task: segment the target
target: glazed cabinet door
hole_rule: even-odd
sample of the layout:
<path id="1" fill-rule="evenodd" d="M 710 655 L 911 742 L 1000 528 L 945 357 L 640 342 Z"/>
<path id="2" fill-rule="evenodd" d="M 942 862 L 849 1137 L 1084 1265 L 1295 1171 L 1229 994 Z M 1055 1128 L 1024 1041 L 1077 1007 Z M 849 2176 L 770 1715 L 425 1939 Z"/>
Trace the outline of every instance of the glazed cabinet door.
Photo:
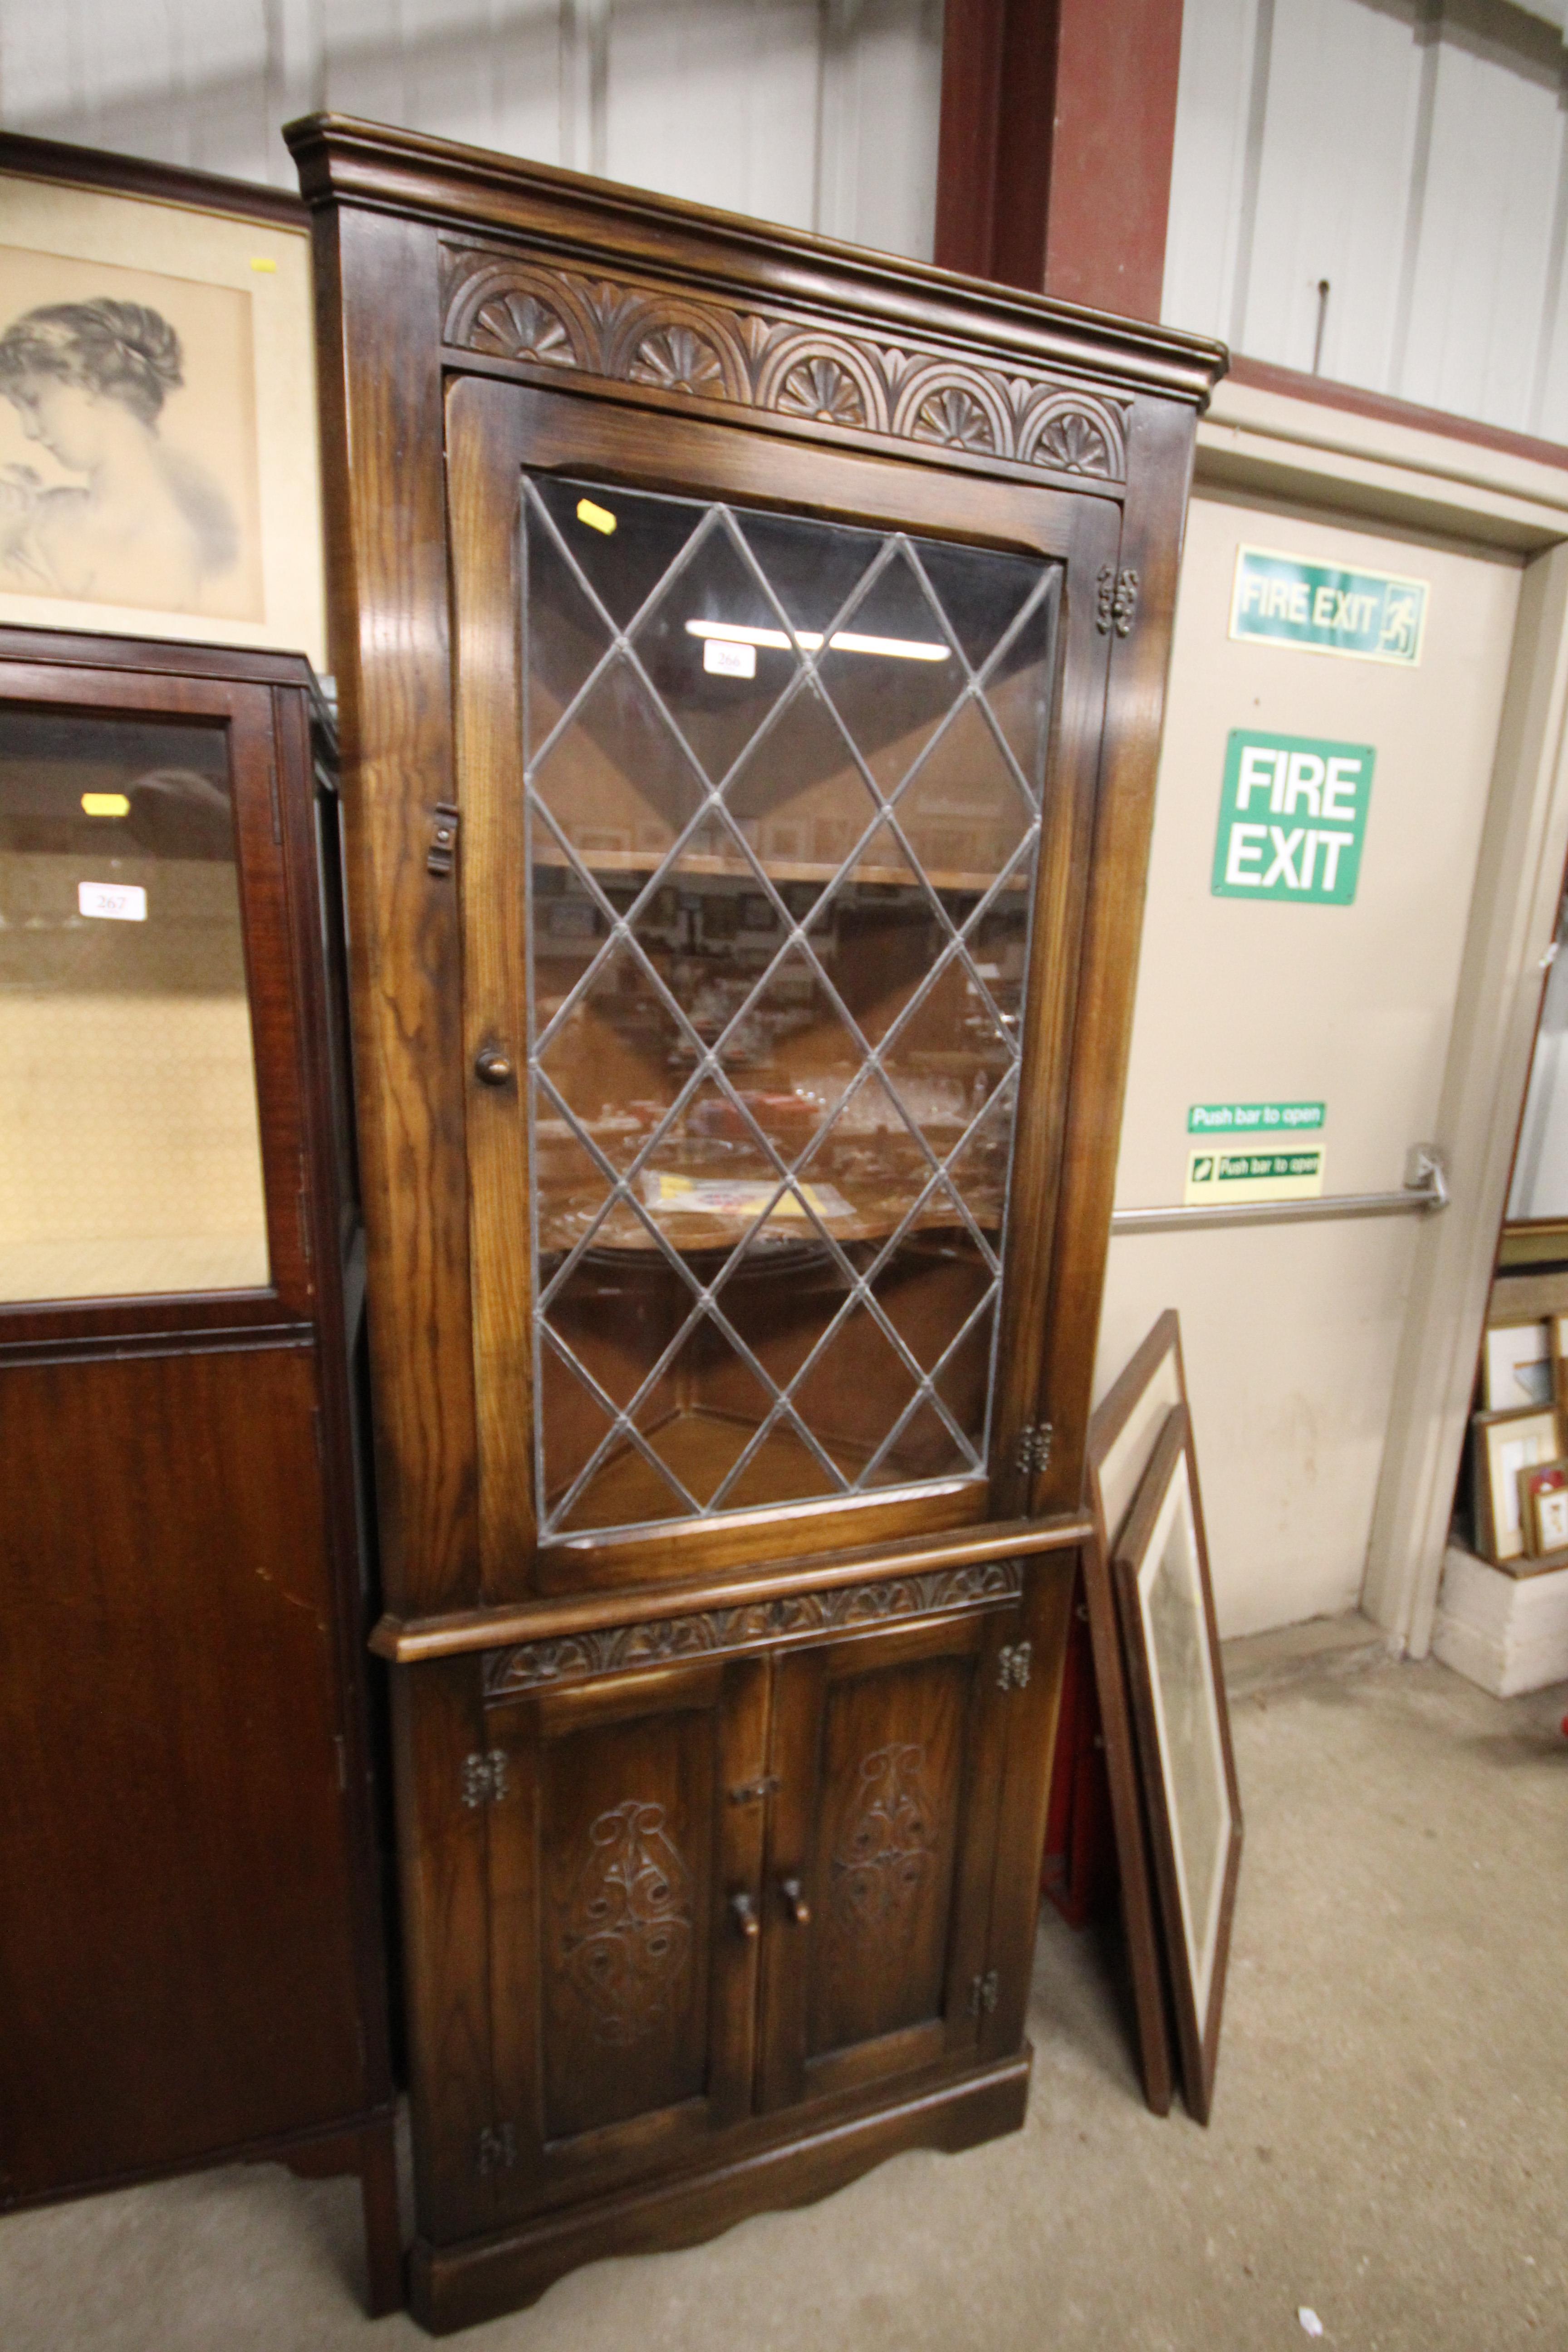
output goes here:
<path id="1" fill-rule="evenodd" d="M 490 1717 L 507 1791 L 490 1818 L 491 2009 L 497 2123 L 491 2153 L 501 2204 L 522 2208 L 671 2160 L 751 2109 L 760 1927 L 766 1663 L 747 1659 L 662 1668 L 525 1698 Z"/>
<path id="2" fill-rule="evenodd" d="M 984 2011 L 994 1847 L 1018 1612 L 1015 1609 L 853 1639 L 792 1654 L 777 1666 L 770 1769 L 777 1783 L 769 1830 L 760 2104 L 770 2109 L 859 2089 L 976 2053 Z"/>

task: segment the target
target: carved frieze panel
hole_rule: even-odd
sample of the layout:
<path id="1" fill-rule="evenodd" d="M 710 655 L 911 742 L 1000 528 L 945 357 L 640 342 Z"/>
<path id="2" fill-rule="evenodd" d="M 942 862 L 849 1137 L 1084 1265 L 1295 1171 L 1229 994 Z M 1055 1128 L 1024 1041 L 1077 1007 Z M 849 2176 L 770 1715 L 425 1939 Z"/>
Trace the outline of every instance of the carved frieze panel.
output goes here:
<path id="1" fill-rule="evenodd" d="M 803 1593 L 522 1644 L 490 1654 L 485 1663 L 486 1695 L 493 1702 L 524 1691 L 670 1661 L 764 1647 L 805 1635 L 838 1631 L 1016 1597 L 1022 1589 L 1023 1567 L 1016 1560 L 991 1560 L 880 1581 Z"/>
<path id="2" fill-rule="evenodd" d="M 446 252 L 446 344 L 544 369 L 561 369 L 701 400 L 731 403 L 797 421 L 937 446 L 1108 482 L 1126 478 L 1126 404 L 1111 394 L 1045 376 L 871 339 L 832 326 L 731 308 L 715 299 L 676 295 L 654 287 L 595 278 L 541 263 L 458 247 Z"/>

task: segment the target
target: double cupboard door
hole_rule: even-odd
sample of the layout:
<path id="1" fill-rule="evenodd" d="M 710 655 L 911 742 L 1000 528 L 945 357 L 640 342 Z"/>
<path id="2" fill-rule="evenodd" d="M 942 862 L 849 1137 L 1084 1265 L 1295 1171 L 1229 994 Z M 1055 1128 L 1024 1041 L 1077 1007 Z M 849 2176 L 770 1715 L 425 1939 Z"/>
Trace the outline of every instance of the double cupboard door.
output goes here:
<path id="1" fill-rule="evenodd" d="M 488 2144 L 499 2219 L 707 2155 L 727 2128 L 798 2128 L 805 2105 L 852 2108 L 858 2096 L 979 2059 L 998 2003 L 991 1899 L 1005 1787 L 1010 1700 L 1027 1696 L 1028 1659 L 1017 1601 L 932 1622 L 882 1627 L 774 1654 L 709 1656 L 505 1696 L 489 1709 L 489 2008 L 495 2111 Z"/>

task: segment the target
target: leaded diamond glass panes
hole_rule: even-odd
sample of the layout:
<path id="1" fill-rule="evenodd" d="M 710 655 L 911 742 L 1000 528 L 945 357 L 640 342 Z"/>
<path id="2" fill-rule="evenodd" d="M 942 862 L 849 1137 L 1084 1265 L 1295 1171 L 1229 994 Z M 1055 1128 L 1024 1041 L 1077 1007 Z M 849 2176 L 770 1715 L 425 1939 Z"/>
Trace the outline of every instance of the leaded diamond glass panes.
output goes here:
<path id="1" fill-rule="evenodd" d="M 1056 618 L 1056 570 L 1021 556 L 551 478 L 526 483 L 524 656 L 538 1474 L 547 1533 L 606 1530 L 982 1473 L 986 1457 Z"/>

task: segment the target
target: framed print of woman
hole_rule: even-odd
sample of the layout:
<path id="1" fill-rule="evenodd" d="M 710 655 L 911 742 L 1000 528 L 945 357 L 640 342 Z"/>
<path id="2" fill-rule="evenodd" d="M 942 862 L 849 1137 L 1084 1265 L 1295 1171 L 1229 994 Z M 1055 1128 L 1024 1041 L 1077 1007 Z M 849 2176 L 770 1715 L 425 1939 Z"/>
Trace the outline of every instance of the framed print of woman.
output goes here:
<path id="1" fill-rule="evenodd" d="M 185 383 L 181 338 L 160 311 L 150 306 L 106 298 L 41 305 L 15 319 L 0 335 L 0 391 L 16 411 L 23 433 L 83 483 L 47 487 L 31 467 L 8 466 L 0 476 L 0 586 L 35 593 L 200 612 L 211 584 L 234 566 L 239 547 L 235 516 L 223 489 L 201 465 L 162 435 L 163 411 Z"/>

